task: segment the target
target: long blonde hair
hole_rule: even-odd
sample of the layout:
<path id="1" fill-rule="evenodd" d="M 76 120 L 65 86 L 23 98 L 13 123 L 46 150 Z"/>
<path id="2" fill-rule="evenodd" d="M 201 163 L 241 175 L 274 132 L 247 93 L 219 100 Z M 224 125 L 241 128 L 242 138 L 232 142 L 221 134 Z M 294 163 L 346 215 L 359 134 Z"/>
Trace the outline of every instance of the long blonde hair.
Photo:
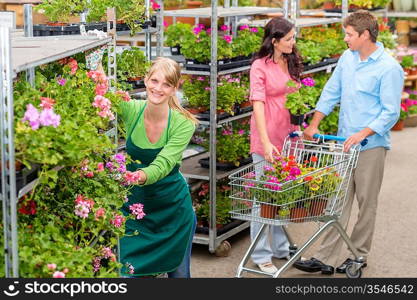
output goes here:
<path id="1" fill-rule="evenodd" d="M 149 78 L 152 76 L 155 71 L 162 71 L 165 76 L 166 81 L 171 85 L 178 88 L 181 76 L 181 70 L 179 64 L 173 60 L 165 57 L 158 57 L 152 64 L 148 73 L 146 77 Z M 198 124 L 198 121 L 195 116 L 181 106 L 179 100 L 175 94 L 169 98 L 168 103 L 169 107 L 179 112 L 194 123 L 194 124 Z"/>

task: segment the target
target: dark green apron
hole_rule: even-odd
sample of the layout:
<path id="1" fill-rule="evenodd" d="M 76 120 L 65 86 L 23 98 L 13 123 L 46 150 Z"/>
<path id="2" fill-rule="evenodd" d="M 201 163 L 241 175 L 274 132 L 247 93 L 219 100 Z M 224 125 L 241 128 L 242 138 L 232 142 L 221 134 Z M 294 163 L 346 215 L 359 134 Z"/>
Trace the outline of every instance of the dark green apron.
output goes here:
<path id="1" fill-rule="evenodd" d="M 127 220 L 125 235 L 120 241 L 120 254 L 122 266 L 122 276 L 140 276 L 175 271 L 182 261 L 188 244 L 193 235 L 192 230 L 194 215 L 191 198 L 187 184 L 179 171 L 179 167 L 177 165 L 166 177 L 150 185 L 133 187 L 129 196 L 129 200 L 121 209 L 124 215 L 130 214 L 129 205 L 136 203 L 143 203 L 146 216 L 140 220 Z M 131 139 L 131 135 L 145 109 L 141 110 L 134 124 L 129 130 L 126 146 L 127 153 L 135 160 L 139 160 L 141 164 L 132 163 L 127 166 L 128 171 L 134 171 L 149 166 L 155 159 L 162 149 L 143 149 L 134 145 Z M 129 274 L 125 264 L 131 264 L 134 268 L 134 274 Z M 168 141 L 168 133 L 171 117 L 171 109 L 169 113 L 166 144 Z M 136 230 L 139 235 L 133 235 Z"/>

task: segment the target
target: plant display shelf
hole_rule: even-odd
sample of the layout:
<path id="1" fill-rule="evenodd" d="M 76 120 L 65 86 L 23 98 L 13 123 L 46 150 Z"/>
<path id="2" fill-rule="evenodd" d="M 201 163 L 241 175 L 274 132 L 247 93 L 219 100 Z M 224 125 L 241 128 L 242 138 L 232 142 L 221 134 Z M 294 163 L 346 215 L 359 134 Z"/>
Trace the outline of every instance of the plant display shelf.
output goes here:
<path id="1" fill-rule="evenodd" d="M 270 13 L 276 13 L 283 12 L 282 8 L 258 7 L 235 7 L 225 8 L 218 6 L 217 9 L 217 18 L 228 17 L 241 16 L 256 15 L 260 15 Z M 179 17 L 183 17 L 206 18 L 211 18 L 212 14 L 212 7 L 204 7 L 206 8 L 185 9 L 164 11 L 164 16 Z"/>
<path id="2" fill-rule="evenodd" d="M 228 123 L 233 121 L 237 120 L 251 116 L 252 112 L 247 112 L 245 113 L 236 115 L 223 119 L 217 121 L 217 128 L 220 128 L 222 124 Z M 203 125 L 210 126 L 210 121 L 199 120 L 199 124 Z"/>
<path id="3" fill-rule="evenodd" d="M 321 9 L 304 9 L 299 11 L 301 17 L 302 16 L 306 16 L 323 17 L 341 17 L 343 13 L 339 12 L 332 12 Z M 380 8 L 376 9 L 373 9 L 369 10 L 371 13 L 381 15 L 381 14 L 385 17 L 390 17 L 389 13 L 387 8 Z M 350 10 L 349 13 L 351 13 Z"/>
<path id="4" fill-rule="evenodd" d="M 32 69 L 43 64 L 45 64 L 82 52 L 104 45 L 115 45 L 115 41 L 112 37 L 108 37 L 100 39 L 96 37 L 86 36 L 58 36 L 36 37 L 22 37 L 14 35 L 8 28 L 1 27 L 0 30 L 0 68 L 1 72 L 0 77 L 3 87 L 0 91 L 1 107 L 1 119 L 7 129 L 1 132 L 2 147 L 1 149 L 3 161 L 15 161 L 13 134 L 14 123 L 12 111 L 13 111 L 13 79 L 20 72 Z M 17 216 L 16 207 L 17 199 L 30 191 L 36 183 L 36 179 L 24 186 L 18 191 L 16 191 L 16 180 L 14 170 L 14 163 L 8 172 L 4 172 L 1 177 L 2 181 L 3 222 L 5 234 L 5 246 L 6 277 L 19 277 L 19 264 L 17 238 Z M 115 70 L 111 69 L 111 73 L 115 74 Z M 109 66 L 110 69 L 116 66 Z"/>
<path id="5" fill-rule="evenodd" d="M 409 18 L 416 18 L 417 16 L 417 11 L 403 11 L 405 12 L 397 11 L 388 11 L 387 13 L 387 17 Z"/>
<path id="6" fill-rule="evenodd" d="M 342 22 L 340 18 L 298 18 L 295 20 L 295 24 L 296 28 L 308 27 L 322 25 L 337 23 L 338 23 Z M 246 24 L 250 26 L 257 27 L 263 27 L 272 19 L 264 19 L 260 20 L 256 20 L 245 22 L 240 22 L 240 24 Z"/>
<path id="7" fill-rule="evenodd" d="M 241 72 L 245 71 L 250 69 L 250 66 L 242 66 L 244 67 L 240 67 L 226 70 L 220 71 L 217 72 L 218 75 L 223 75 Z M 181 72 L 181 74 L 194 75 L 202 75 L 209 76 L 210 74 L 210 72 L 206 71 L 200 71 L 188 70 L 182 69 Z"/>
<path id="8" fill-rule="evenodd" d="M 113 39 L 110 37 L 103 39 L 99 39 L 95 37 L 85 36 L 76 36 L 33 37 L 17 37 L 11 39 L 12 63 L 12 69 L 14 76 L 20 72 L 37 66 L 55 61 L 75 54 L 81 52 L 89 50 L 109 43 Z"/>

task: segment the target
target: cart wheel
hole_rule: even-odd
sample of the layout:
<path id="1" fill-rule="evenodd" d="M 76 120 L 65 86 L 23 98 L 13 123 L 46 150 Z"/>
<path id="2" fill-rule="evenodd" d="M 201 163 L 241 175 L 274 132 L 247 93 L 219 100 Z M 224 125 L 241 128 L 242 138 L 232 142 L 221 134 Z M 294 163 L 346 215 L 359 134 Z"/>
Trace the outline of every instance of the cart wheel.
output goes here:
<path id="1" fill-rule="evenodd" d="M 223 240 L 220 245 L 216 248 L 215 253 L 216 256 L 219 257 L 225 257 L 229 256 L 231 249 L 231 245 L 227 240 Z"/>
<path id="2" fill-rule="evenodd" d="M 355 267 L 354 266 L 353 262 L 346 267 L 346 276 L 349 278 L 361 278 L 362 274 L 362 268 L 359 268 L 359 269 L 355 271 L 353 267 Z"/>

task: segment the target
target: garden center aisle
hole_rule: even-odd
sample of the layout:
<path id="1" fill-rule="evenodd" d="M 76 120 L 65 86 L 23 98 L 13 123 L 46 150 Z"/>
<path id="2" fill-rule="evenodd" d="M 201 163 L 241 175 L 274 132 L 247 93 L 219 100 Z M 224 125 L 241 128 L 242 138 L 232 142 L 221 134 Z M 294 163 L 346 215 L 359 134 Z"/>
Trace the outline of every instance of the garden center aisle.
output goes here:
<path id="1" fill-rule="evenodd" d="M 373 246 L 368 262 L 368 267 L 364 269 L 363 277 L 417 277 L 417 235 L 416 231 L 417 225 L 417 207 L 416 203 L 417 197 L 417 127 L 392 132 L 392 149 L 388 153 L 386 162 L 384 180 L 380 196 L 377 217 Z M 231 238 L 232 250 L 228 257 L 217 257 L 209 253 L 207 246 L 199 245 L 193 245 L 192 264 L 192 277 L 234 277 L 238 265 L 249 245 L 249 230 L 245 231 Z M 312 223 L 290 225 L 289 231 L 296 242 L 300 245 L 309 238 L 317 228 L 316 224 Z M 282 277 L 312 277 L 325 276 L 318 273 L 309 274 L 291 268 L 284 273 Z M 356 220 L 357 208 L 355 202 L 348 233 Z M 317 243 L 303 256 L 309 258 L 319 244 Z M 276 266 L 280 265 L 283 261 L 275 260 Z M 245 273 L 246 277 L 258 276 Z M 340 256 L 340 263 L 344 260 L 345 256 Z M 251 261 L 248 266 L 253 267 Z M 340 277 L 345 275 L 334 275 Z"/>

